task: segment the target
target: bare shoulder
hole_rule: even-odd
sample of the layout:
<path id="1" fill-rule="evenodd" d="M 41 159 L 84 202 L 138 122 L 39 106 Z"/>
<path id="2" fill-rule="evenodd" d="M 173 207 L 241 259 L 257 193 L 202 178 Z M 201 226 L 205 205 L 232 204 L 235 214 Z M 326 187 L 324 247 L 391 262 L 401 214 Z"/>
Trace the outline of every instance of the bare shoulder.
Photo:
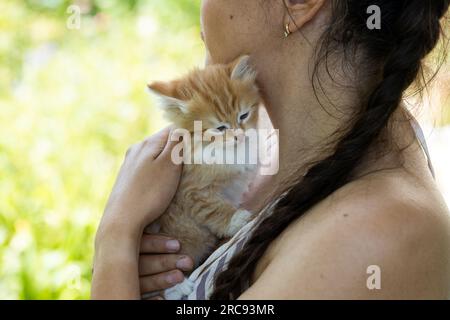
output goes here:
<path id="1" fill-rule="evenodd" d="M 342 188 L 289 227 L 274 243 L 269 250 L 267 263 L 257 271 L 257 278 L 252 287 L 244 294 L 243 298 L 258 298 L 258 292 L 270 292 L 270 296 L 264 298 L 285 299 L 426 299 L 432 298 L 443 299 L 450 298 L 450 214 L 439 192 L 423 185 L 401 174 L 395 174 L 360 180 Z"/>
<path id="2" fill-rule="evenodd" d="M 387 246 L 398 246 L 410 241 L 415 238 L 419 237 L 423 240 L 449 237 L 450 219 L 450 214 L 444 200 L 434 184 L 425 185 L 405 174 L 398 173 L 393 175 L 383 174 L 354 182 L 337 191 L 316 208 L 318 214 L 317 216 L 323 223 L 324 227 L 329 223 L 334 223 L 334 228 L 338 231 L 349 231 L 356 236 L 361 237 L 365 236 L 377 239 Z M 301 223 L 292 226 L 301 229 Z"/>

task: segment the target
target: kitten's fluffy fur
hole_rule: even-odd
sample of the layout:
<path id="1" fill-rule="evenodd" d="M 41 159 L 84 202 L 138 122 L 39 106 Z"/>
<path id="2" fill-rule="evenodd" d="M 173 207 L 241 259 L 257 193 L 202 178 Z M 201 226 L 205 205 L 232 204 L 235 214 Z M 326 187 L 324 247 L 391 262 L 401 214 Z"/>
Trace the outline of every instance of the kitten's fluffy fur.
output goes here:
<path id="1" fill-rule="evenodd" d="M 248 165 L 209 165 L 185 164 L 178 190 L 170 206 L 157 222 L 160 227 L 159 233 L 166 234 L 181 241 L 181 253 L 193 257 L 196 267 L 211 253 L 221 239 L 233 236 L 252 217 L 248 211 L 238 209 L 239 200 L 247 188 L 256 166 Z M 231 129 L 256 129 L 258 110 L 261 99 L 255 83 L 256 74 L 249 64 L 249 56 L 244 56 L 228 65 L 213 65 L 201 70 L 197 69 L 180 79 L 170 82 L 157 82 L 149 85 L 149 89 L 160 98 L 160 105 L 163 109 L 166 117 L 177 128 L 187 129 L 192 133 L 194 129 L 194 121 L 202 121 L 203 130 L 219 128 L 225 124 Z M 175 287 L 176 295 L 166 293 L 166 298 L 177 298 L 189 292 L 189 285 L 188 290 Z M 233 144 L 242 144 L 233 138 Z M 240 120 L 248 113 L 246 120 Z M 193 153 L 200 152 L 193 147 Z"/>

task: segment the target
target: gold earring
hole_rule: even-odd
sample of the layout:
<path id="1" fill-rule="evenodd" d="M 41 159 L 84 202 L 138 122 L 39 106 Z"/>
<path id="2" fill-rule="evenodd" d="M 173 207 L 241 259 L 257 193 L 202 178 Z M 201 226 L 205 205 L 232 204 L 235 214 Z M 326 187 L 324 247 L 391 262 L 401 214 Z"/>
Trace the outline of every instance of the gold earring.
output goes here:
<path id="1" fill-rule="evenodd" d="M 291 33 L 289 25 L 289 24 L 288 22 L 285 26 L 285 28 L 284 37 L 287 38 Z"/>

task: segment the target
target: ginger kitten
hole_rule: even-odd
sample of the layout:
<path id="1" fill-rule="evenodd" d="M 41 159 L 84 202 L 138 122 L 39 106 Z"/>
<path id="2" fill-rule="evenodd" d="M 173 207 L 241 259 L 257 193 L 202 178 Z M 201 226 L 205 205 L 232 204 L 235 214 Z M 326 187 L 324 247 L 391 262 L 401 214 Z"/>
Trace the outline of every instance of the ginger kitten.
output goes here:
<path id="1" fill-rule="evenodd" d="M 209 133 L 217 138 L 223 139 L 227 147 L 225 152 L 229 152 L 231 146 L 235 151 L 246 147 L 245 130 L 256 129 L 257 124 L 258 110 L 261 100 L 256 84 L 256 72 L 249 66 L 249 56 L 243 56 L 228 65 L 211 65 L 201 70 L 197 69 L 180 79 L 169 82 L 156 82 L 149 85 L 149 90 L 160 98 L 160 106 L 163 110 L 166 118 L 178 129 L 184 129 L 194 136 L 194 121 L 201 121 L 203 133 Z M 195 267 L 199 266 L 216 247 L 220 239 L 231 237 L 251 219 L 251 213 L 238 208 L 242 194 L 247 190 L 249 182 L 256 172 L 256 164 L 244 164 L 184 164 L 179 188 L 169 208 L 150 228 L 155 232 L 155 226 L 159 226 L 159 233 L 168 235 L 178 239 L 181 244 L 181 254 L 188 255 L 194 259 Z M 165 299 L 179 299 L 192 291 L 192 284 L 186 279 L 183 283 L 165 291 Z M 209 142 L 191 143 L 191 161 L 196 156 L 201 156 L 207 162 L 209 155 L 204 151 Z M 236 130 L 234 136 L 230 134 L 232 130 Z"/>

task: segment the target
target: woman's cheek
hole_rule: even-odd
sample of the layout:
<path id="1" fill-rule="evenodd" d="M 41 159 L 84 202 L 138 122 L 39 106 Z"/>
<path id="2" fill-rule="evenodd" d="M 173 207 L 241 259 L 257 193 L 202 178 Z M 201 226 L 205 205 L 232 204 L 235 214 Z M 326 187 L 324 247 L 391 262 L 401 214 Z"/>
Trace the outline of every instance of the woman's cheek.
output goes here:
<path id="1" fill-rule="evenodd" d="M 208 59 L 210 63 L 227 63 L 231 61 L 239 54 L 236 49 L 236 41 L 232 41 L 234 30 L 229 17 L 232 16 L 229 6 L 226 5 L 226 1 L 220 0 L 203 0 L 201 14 L 201 19 L 202 31 L 209 58 Z"/>
<path id="2" fill-rule="evenodd" d="M 220 52 L 220 46 L 218 46 L 219 42 L 218 40 L 220 37 L 219 30 L 220 32 L 220 24 L 218 20 L 219 16 L 218 11 L 218 5 L 217 0 L 202 0 L 201 17 L 201 23 L 203 40 L 205 44 L 207 50 L 207 54 L 209 63 L 217 63 L 214 58 L 217 55 L 216 52 Z"/>

